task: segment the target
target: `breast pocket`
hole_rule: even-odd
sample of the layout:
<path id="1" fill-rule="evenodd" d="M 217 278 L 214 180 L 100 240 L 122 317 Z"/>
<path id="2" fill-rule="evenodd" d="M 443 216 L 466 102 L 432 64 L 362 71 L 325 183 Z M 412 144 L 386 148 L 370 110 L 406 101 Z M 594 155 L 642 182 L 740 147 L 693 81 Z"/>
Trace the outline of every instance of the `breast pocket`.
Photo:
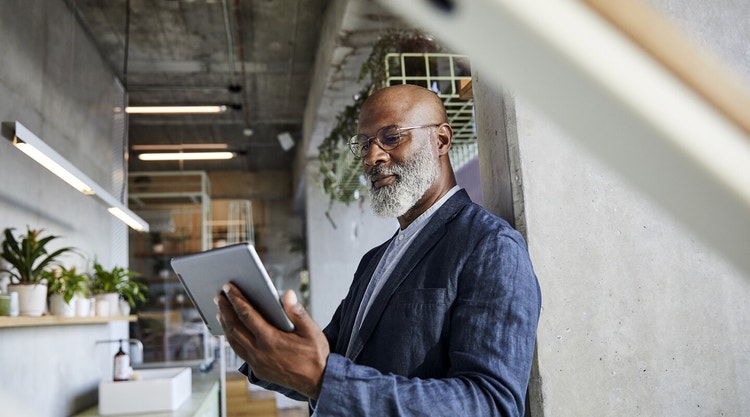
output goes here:
<path id="1" fill-rule="evenodd" d="M 397 292 L 392 296 L 391 303 L 395 305 L 410 304 L 446 304 L 446 288 L 424 288 L 422 289 L 415 289 Z"/>
<path id="2" fill-rule="evenodd" d="M 442 288 L 428 288 L 404 291 L 394 294 L 390 302 L 393 315 L 393 319 L 402 321 L 407 323 L 424 325 L 428 323 L 430 327 L 434 326 L 438 323 L 442 322 L 442 318 L 448 307 L 448 303 L 446 299 L 446 289 Z"/>

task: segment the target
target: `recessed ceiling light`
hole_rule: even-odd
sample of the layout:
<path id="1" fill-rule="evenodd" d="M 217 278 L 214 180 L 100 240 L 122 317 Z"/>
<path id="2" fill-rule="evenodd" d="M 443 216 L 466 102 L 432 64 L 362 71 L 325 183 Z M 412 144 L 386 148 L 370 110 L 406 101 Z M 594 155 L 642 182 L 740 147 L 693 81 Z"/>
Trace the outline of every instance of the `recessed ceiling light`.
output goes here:
<path id="1" fill-rule="evenodd" d="M 228 149 L 228 144 L 224 143 L 204 143 L 202 144 L 142 144 L 132 145 L 131 149 L 135 151 L 174 151 L 197 150 L 213 150 Z"/>
<path id="2" fill-rule="evenodd" d="M 232 158 L 237 155 L 233 152 L 175 152 L 169 153 L 165 152 L 159 153 L 143 153 L 138 155 L 138 159 L 145 161 L 168 161 L 191 160 L 224 160 Z"/>
<path id="3" fill-rule="evenodd" d="M 212 105 L 210 106 L 129 106 L 125 108 L 126 113 L 131 114 L 184 114 L 207 113 L 221 113 L 226 112 L 228 106 L 222 105 Z"/>

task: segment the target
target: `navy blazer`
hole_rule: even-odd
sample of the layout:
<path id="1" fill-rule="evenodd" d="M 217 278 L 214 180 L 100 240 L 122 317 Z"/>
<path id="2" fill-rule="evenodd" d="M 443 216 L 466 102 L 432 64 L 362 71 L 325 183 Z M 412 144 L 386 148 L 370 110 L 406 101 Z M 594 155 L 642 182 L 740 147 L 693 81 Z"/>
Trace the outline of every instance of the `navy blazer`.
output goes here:
<path id="1" fill-rule="evenodd" d="M 348 293 L 324 331 L 331 349 L 315 414 L 321 416 L 523 416 L 525 395 L 529 379 L 541 302 L 540 291 L 523 238 L 505 221 L 472 202 L 464 190 L 459 190 L 440 207 L 411 244 L 376 297 L 363 321 L 349 357 L 345 357 L 357 311 L 370 279 L 389 242 L 371 250 L 362 258 Z"/>

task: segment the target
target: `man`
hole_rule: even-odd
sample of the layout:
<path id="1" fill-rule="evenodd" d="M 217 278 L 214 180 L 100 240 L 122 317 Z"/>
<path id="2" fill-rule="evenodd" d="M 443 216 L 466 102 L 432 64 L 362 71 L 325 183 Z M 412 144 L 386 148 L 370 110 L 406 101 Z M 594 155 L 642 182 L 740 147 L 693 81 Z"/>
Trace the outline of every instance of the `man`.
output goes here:
<path id="1" fill-rule="evenodd" d="M 298 398 L 309 398 L 317 416 L 522 416 L 532 360 L 541 296 L 524 241 L 506 222 L 473 203 L 457 185 L 448 154 L 453 134 L 441 101 L 432 91 L 409 84 L 380 89 L 365 101 L 359 117 L 360 134 L 352 138 L 351 147 L 356 156 L 362 158 L 364 172 L 371 186 L 373 210 L 380 215 L 397 217 L 400 228 L 391 239 L 363 256 L 349 292 L 322 333 L 290 291 L 284 295 L 283 306 L 296 328 L 291 334 L 279 331 L 263 320 L 234 287 L 228 284 L 216 300 L 220 307 L 220 319 L 230 346 L 249 364 L 251 381 Z"/>

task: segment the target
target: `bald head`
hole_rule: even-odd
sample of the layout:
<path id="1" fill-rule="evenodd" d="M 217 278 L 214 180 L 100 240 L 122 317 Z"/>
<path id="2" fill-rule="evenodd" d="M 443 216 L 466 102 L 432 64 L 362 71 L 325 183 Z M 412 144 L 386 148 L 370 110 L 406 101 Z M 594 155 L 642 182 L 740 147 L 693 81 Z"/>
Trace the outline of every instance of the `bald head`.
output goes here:
<path id="1" fill-rule="evenodd" d="M 389 87 L 379 90 L 366 99 L 360 112 L 360 125 L 366 125 L 374 119 L 389 120 L 388 124 L 399 125 L 410 125 L 431 123 L 438 124 L 447 122 L 446 110 L 440 98 L 432 91 L 419 86 L 408 84 L 403 84 Z"/>

